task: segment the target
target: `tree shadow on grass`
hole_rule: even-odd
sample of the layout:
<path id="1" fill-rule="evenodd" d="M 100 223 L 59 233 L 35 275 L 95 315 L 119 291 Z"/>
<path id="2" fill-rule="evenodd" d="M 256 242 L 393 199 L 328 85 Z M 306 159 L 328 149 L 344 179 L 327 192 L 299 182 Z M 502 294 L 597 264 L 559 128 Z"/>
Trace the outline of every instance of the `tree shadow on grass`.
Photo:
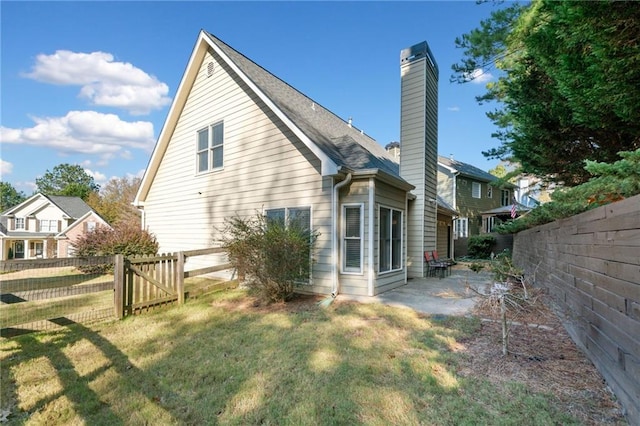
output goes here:
<path id="1" fill-rule="evenodd" d="M 111 381 L 123 378 L 130 384 L 122 398 L 153 388 L 153 379 L 131 364 L 128 357 L 108 340 L 89 328 L 66 318 L 50 320 L 65 328 L 45 333 L 28 333 L 12 339 L 14 346 L 11 355 L 2 357 L 2 409 L 11 411 L 8 421 L 19 424 L 33 417 L 43 424 L 63 424 L 80 421 L 87 424 L 102 424 L 119 425 L 130 424 L 132 418 L 111 408 L 113 403 L 105 395 Z M 96 365 L 84 364 L 87 358 L 100 360 Z M 80 346 L 84 346 L 86 358 L 80 353 L 72 353 Z M 153 401 L 154 395 L 143 395 L 144 399 Z M 23 387 L 18 394 L 18 386 Z"/>

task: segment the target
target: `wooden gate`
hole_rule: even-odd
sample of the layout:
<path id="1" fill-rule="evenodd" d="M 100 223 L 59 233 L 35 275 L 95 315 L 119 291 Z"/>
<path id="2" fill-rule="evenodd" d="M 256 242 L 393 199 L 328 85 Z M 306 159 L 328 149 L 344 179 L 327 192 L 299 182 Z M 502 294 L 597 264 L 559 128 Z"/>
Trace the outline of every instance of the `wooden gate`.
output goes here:
<path id="1" fill-rule="evenodd" d="M 157 305 L 175 302 L 182 304 L 184 300 L 184 256 L 181 252 L 176 254 L 167 254 L 127 258 L 122 255 L 115 255 L 114 273 L 115 291 L 114 298 L 115 316 L 119 318 Z"/>
<path id="2" fill-rule="evenodd" d="M 126 258 L 122 255 L 116 255 L 114 265 L 114 301 L 115 317 L 120 318 L 161 304 L 174 303 L 183 304 L 185 295 L 184 286 L 184 278 L 215 272 L 232 268 L 229 263 L 221 264 L 185 272 L 185 262 L 188 257 L 200 256 L 225 252 L 223 248 L 208 248 L 170 254 Z"/>

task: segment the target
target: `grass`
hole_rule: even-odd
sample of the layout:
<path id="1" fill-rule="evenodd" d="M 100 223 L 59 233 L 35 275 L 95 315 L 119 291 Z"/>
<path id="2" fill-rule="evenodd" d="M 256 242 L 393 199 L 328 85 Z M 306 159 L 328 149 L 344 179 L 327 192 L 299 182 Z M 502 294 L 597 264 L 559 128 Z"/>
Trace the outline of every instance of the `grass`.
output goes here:
<path id="1" fill-rule="evenodd" d="M 552 396 L 533 392 L 517 382 L 499 388 L 482 379 L 457 376 L 457 364 L 465 355 L 465 340 L 480 327 L 474 318 L 452 317 L 432 319 L 409 310 L 380 305 L 336 302 L 324 310 L 311 303 L 292 309 L 278 305 L 268 308 L 256 307 L 242 290 L 232 290 L 199 296 L 182 306 L 159 310 L 120 321 L 85 326 L 78 324 L 59 330 L 0 340 L 1 392 L 0 411 L 9 410 L 8 424 L 225 424 L 331 425 L 338 424 L 540 425 L 578 423 L 555 407 Z"/>

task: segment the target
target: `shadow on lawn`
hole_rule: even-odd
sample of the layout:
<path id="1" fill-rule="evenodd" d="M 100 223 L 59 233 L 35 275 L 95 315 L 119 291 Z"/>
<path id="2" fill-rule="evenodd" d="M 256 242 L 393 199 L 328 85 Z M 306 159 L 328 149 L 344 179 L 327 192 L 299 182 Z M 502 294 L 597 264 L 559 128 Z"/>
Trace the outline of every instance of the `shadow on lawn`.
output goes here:
<path id="1" fill-rule="evenodd" d="M 2 360 L 2 387 L 11 386 L 11 392 L 3 388 L 3 399 L 13 394 L 13 407 L 8 406 L 9 401 L 3 400 L 2 411 L 10 408 L 9 423 L 22 423 L 29 417 L 37 413 L 45 418 L 39 418 L 40 423 L 49 424 L 65 424 L 73 420 L 77 416 L 89 424 L 101 424 L 120 425 L 129 424 L 130 419 L 120 417 L 90 384 L 111 369 L 118 375 L 133 383 L 148 382 L 143 386 L 136 387 L 135 391 L 151 388 L 153 378 L 138 369 L 129 362 L 129 358 L 108 340 L 89 328 L 66 318 L 58 318 L 51 321 L 65 328 L 44 334 L 28 333 L 11 340 L 18 346 L 15 354 Z M 50 365 L 55 371 L 55 377 L 45 377 L 47 371 L 41 371 L 40 383 L 28 383 L 37 387 L 45 381 L 58 381 L 59 385 L 51 389 L 40 388 L 37 401 L 30 405 L 28 411 L 18 411 L 18 392 L 14 370 L 21 365 L 42 362 L 44 358 L 47 362 L 43 366 Z M 84 374 L 79 373 L 77 365 L 64 350 L 85 341 L 88 342 L 99 351 L 101 358 L 107 360 L 105 364 Z M 62 404 L 62 409 L 45 409 L 51 404 L 55 404 L 59 398 L 67 398 L 69 406 Z M 152 399 L 153 395 L 146 395 L 147 399 Z"/>
<path id="2" fill-rule="evenodd" d="M 277 423 L 285 419 L 292 424 L 431 423 L 439 418 L 445 421 L 461 420 L 440 417 L 445 409 L 437 404 L 457 392 L 457 382 L 445 382 L 453 376 L 445 342 L 458 338 L 456 329 L 429 319 L 386 307 L 349 303 L 328 308 L 265 313 L 259 309 L 225 309 L 207 303 L 194 310 L 184 307 L 165 309 L 131 321 L 139 321 L 131 330 L 132 338 L 118 347 L 99 333 L 72 321 L 60 322 L 68 328 L 56 333 L 27 335 L 15 339 L 19 352 L 3 360 L 3 370 L 12 372 L 22 364 L 45 358 L 55 370 L 62 389 L 41 395 L 28 409 L 29 413 L 14 413 L 19 423 L 38 411 L 46 424 L 65 423 L 79 417 L 89 424 L 175 423 L 190 424 L 246 424 Z M 105 362 L 85 373 L 69 355 L 69 349 L 88 342 Z M 58 413 L 49 406 L 62 396 L 69 400 L 68 412 Z M 388 341 L 389 329 L 411 344 L 407 346 Z M 13 386 L 14 401 L 19 397 L 15 378 L 3 377 L 3 386 Z M 139 364 L 147 364 L 143 369 L 136 368 L 125 351 Z M 169 332 L 156 335 L 150 330 L 152 326 Z M 480 404 L 466 411 L 471 418 Z"/>

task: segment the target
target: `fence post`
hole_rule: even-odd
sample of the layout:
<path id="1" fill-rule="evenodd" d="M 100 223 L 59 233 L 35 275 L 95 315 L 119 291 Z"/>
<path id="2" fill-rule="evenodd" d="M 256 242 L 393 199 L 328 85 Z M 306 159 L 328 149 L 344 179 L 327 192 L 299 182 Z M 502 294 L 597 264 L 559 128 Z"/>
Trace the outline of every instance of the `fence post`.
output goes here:
<path id="1" fill-rule="evenodd" d="M 121 253 L 114 256 L 114 311 L 116 319 L 122 319 L 124 310 L 124 286 L 125 282 L 124 271 L 124 257 Z"/>
<path id="2" fill-rule="evenodd" d="M 177 252 L 176 275 L 176 290 L 178 294 L 178 305 L 184 304 L 185 299 L 184 284 L 184 274 L 185 256 L 183 252 Z"/>

